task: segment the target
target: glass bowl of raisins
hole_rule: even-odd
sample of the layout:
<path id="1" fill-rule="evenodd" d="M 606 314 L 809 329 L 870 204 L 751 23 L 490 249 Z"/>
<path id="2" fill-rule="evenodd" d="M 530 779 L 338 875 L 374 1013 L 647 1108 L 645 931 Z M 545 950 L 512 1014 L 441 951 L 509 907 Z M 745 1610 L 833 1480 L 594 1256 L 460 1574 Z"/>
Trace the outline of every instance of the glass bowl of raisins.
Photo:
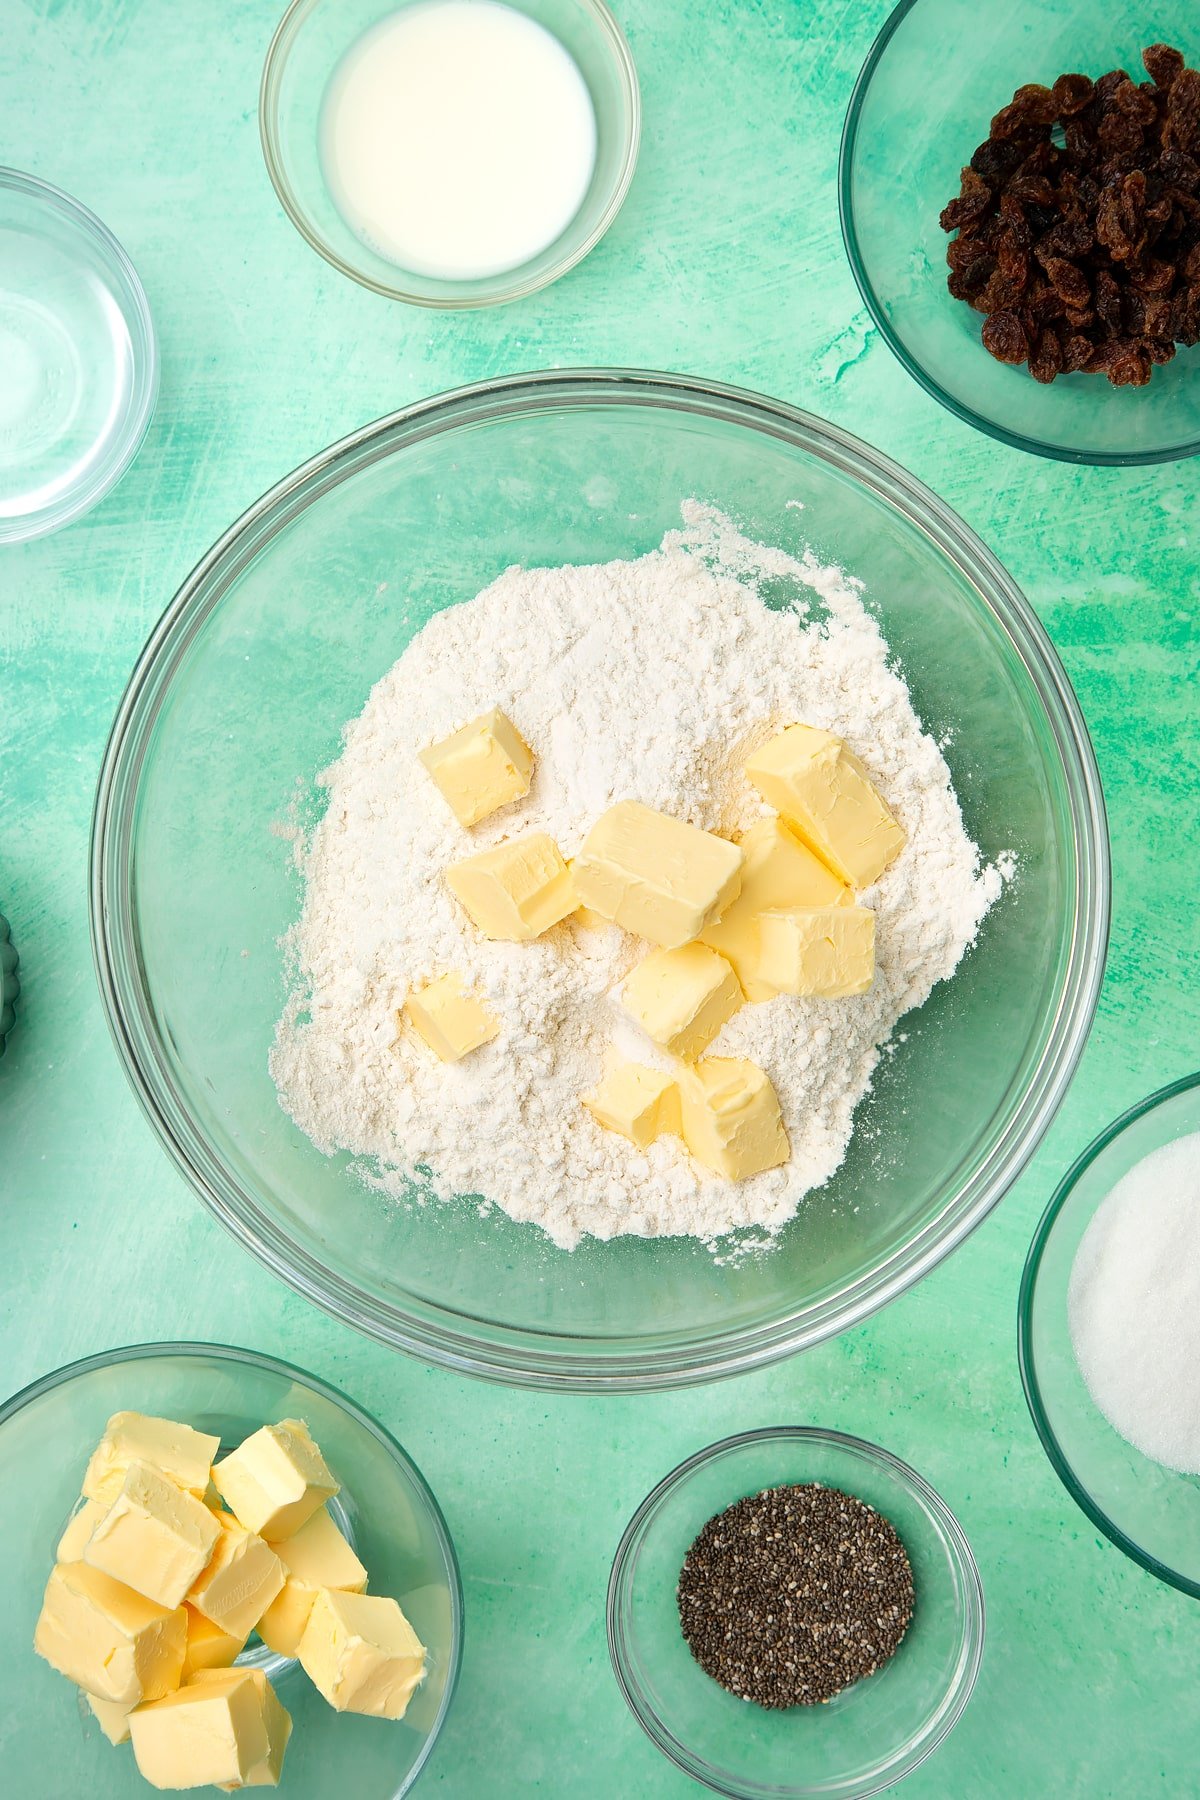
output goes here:
<path id="1" fill-rule="evenodd" d="M 1005 7 L 981 8 L 971 0 L 901 0 L 874 44 L 853 93 L 843 136 L 839 196 L 844 237 L 855 278 L 878 328 L 911 375 L 961 419 L 1016 447 L 1080 464 L 1137 464 L 1176 459 L 1200 451 L 1200 39 L 1200 11 L 1191 0 L 1170 0 L 1152 11 L 1127 0 L 1015 0 Z"/>

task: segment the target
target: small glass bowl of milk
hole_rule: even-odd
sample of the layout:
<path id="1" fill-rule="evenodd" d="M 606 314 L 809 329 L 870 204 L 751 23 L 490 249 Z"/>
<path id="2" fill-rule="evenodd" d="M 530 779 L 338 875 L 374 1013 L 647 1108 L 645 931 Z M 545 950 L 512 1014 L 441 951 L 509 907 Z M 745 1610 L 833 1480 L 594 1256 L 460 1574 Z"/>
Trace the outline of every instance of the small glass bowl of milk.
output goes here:
<path id="1" fill-rule="evenodd" d="M 268 171 L 287 213 L 307 241 L 339 270 L 385 296 L 434 307 L 476 307 L 519 299 L 558 278 L 591 251 L 613 222 L 632 180 L 641 130 L 637 76 L 625 38 L 603 0 L 293 0 L 275 35 L 265 63 L 260 100 L 260 127 Z"/>

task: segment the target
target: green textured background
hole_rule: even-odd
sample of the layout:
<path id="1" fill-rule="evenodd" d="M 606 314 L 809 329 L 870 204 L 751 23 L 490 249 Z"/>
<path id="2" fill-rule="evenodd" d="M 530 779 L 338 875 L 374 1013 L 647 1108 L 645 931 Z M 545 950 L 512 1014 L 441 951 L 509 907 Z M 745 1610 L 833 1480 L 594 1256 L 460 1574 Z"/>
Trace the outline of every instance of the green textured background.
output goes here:
<path id="1" fill-rule="evenodd" d="M 680 1797 L 700 1791 L 661 1759 L 628 1715 L 607 1665 L 602 1597 L 620 1528 L 647 1489 L 682 1456 L 729 1430 L 778 1421 L 825 1423 L 879 1440 L 925 1472 L 959 1514 L 980 1561 L 990 1609 L 985 1668 L 966 1719 L 903 1791 L 923 1797 L 1196 1795 L 1200 1609 L 1123 1560 L 1069 1503 L 1040 1452 L 1021 1397 L 1014 1354 L 1017 1278 L 1034 1221 L 1066 1164 L 1114 1112 L 1197 1062 L 1196 462 L 1138 472 L 1075 470 L 1008 451 L 958 424 L 901 373 L 860 307 L 838 234 L 834 176 L 841 121 L 856 72 L 887 9 L 881 0 L 616 0 L 641 73 L 647 125 L 635 187 L 612 233 L 578 270 L 529 302 L 494 312 L 436 315 L 376 299 L 330 271 L 285 222 L 262 168 L 255 117 L 258 79 L 277 0 L 0 0 L 0 156 L 76 193 L 113 227 L 142 273 L 161 336 L 163 394 L 146 445 L 127 479 L 90 518 L 50 540 L 0 551 L 1 897 L 23 957 L 22 1015 L 1 1069 L 0 1386 L 7 1391 L 78 1355 L 134 1340 L 194 1335 L 275 1350 L 343 1386 L 402 1437 L 439 1494 L 464 1567 L 468 1621 L 464 1679 L 421 1790 L 456 1796 Z M 1095 736 L 1110 810 L 1116 874 L 1109 974 L 1081 1072 L 1033 1167 L 970 1242 L 919 1287 L 865 1327 L 763 1374 L 671 1397 L 585 1400 L 512 1393 L 421 1368 L 358 1339 L 271 1280 L 199 1207 L 150 1137 L 118 1068 L 97 1001 L 86 932 L 86 849 L 96 770 L 115 703 L 148 630 L 198 556 L 265 487 L 334 438 L 387 411 L 466 380 L 547 366 L 633 363 L 737 381 L 809 408 L 869 438 L 943 495 L 1004 559 L 1054 634 Z"/>

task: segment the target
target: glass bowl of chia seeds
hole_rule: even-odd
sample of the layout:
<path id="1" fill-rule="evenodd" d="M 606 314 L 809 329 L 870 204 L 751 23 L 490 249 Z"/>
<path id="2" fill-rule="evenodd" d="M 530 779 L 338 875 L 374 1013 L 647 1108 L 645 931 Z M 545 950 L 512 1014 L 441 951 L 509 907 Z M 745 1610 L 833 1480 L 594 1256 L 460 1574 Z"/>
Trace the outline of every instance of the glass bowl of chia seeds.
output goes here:
<path id="1" fill-rule="evenodd" d="M 1108 1125 L 1080 1155 L 1055 1192 L 1035 1232 L 1026 1263 L 1019 1300 L 1018 1349 L 1022 1381 L 1033 1422 L 1051 1464 L 1072 1499 L 1107 1538 L 1142 1568 L 1190 1596 L 1200 1598 L 1200 1475 L 1164 1465 L 1127 1440 L 1104 1415 L 1081 1371 L 1072 1334 L 1071 1298 L 1077 1255 L 1100 1210 L 1120 1183 L 1147 1157 L 1200 1130 L 1200 1072 L 1158 1090 Z M 1180 1414 L 1195 1418 L 1195 1396 L 1170 1391 L 1170 1374 L 1157 1363 L 1140 1397 L 1147 1413 L 1173 1405 Z M 1127 1364 L 1140 1355 L 1135 1338 L 1146 1317 L 1132 1309 L 1123 1321 L 1118 1350 Z M 1175 1258 L 1170 1272 L 1186 1282 L 1194 1280 L 1194 1270 Z"/>
<path id="2" fill-rule="evenodd" d="M 695 1454 L 666 1477 L 639 1507 L 621 1539 L 610 1578 L 607 1613 L 610 1653 L 619 1684 L 637 1720 L 657 1747 L 687 1774 L 735 1800 L 798 1800 L 810 1796 L 857 1800 L 896 1783 L 932 1754 L 963 1714 L 981 1665 L 985 1626 L 983 1588 L 969 1545 L 954 1515 L 922 1477 L 889 1452 L 841 1432 L 775 1426 L 730 1437 Z M 893 1655 L 821 1704 L 790 1704 L 755 1658 L 762 1627 L 748 1633 L 742 1683 L 735 1695 L 701 1667 L 683 1635 L 678 1594 L 685 1557 L 691 1564 L 699 1533 L 714 1516 L 765 1490 L 804 1486 L 850 1496 L 839 1554 L 866 1571 L 876 1565 L 878 1542 L 860 1534 L 863 1520 L 891 1526 L 907 1557 L 912 1586 L 896 1598 L 913 1611 Z M 805 1646 L 798 1638 L 794 1655 L 810 1657 L 814 1697 L 839 1684 L 831 1664 L 846 1661 L 845 1643 L 825 1652 L 816 1633 Z M 802 1558 L 780 1573 L 783 1586 L 805 1582 Z"/>

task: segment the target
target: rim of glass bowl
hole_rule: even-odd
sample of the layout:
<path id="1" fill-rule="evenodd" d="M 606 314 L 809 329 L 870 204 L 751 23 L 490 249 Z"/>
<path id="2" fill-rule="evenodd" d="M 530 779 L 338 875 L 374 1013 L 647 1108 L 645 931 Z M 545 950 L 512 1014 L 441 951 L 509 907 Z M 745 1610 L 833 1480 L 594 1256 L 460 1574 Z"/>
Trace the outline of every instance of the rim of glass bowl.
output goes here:
<path id="1" fill-rule="evenodd" d="M 1018 1360 L 1023 1388 L 1030 1415 L 1046 1456 L 1071 1498 L 1090 1520 L 1125 1555 L 1160 1580 L 1193 1597 L 1200 1598 L 1200 1581 L 1188 1578 L 1142 1549 L 1109 1518 L 1076 1476 L 1054 1433 L 1042 1396 L 1033 1348 L 1032 1307 L 1043 1256 L 1060 1214 L 1081 1177 L 1126 1129 L 1175 1096 L 1200 1086 L 1200 1071 L 1161 1087 L 1112 1121 L 1082 1152 L 1059 1183 L 1036 1228 L 1025 1263 L 1018 1299 Z"/>
<path id="2" fill-rule="evenodd" d="M 520 267 L 483 279 L 491 284 L 486 291 L 471 294 L 436 296 L 414 292 L 397 283 L 382 282 L 346 260 L 315 230 L 285 171 L 277 130 L 279 97 L 288 53 L 306 18 L 320 0 L 292 0 L 275 31 L 264 62 L 259 95 L 259 133 L 269 178 L 289 219 L 311 248 L 342 274 L 386 298 L 439 310 L 475 309 L 521 300 L 559 279 L 588 255 L 610 228 L 625 201 L 636 168 L 641 136 L 641 98 L 636 66 L 623 31 L 604 0 L 579 0 L 600 26 L 625 93 L 628 120 L 620 168 L 605 208 L 587 237 L 534 278 L 520 278 Z"/>
<path id="3" fill-rule="evenodd" d="M 1101 784 L 1082 713 L 1038 616 L 992 553 L 930 490 L 860 440 L 795 408 L 733 387 L 647 371 L 587 369 L 543 372 L 476 384 L 418 403 L 354 432 L 287 476 L 235 522 L 190 574 L 151 634 L 120 701 L 100 772 L 91 839 L 90 920 L 94 960 L 107 1020 L 135 1094 L 162 1143 L 200 1198 L 240 1243 L 309 1300 L 377 1340 L 443 1366 L 519 1385 L 595 1392 L 672 1387 L 735 1374 L 771 1362 L 847 1329 L 902 1292 L 949 1254 L 991 1210 L 1027 1162 L 1064 1095 L 1090 1027 L 1104 966 L 1109 914 L 1109 853 Z M 1073 822 L 1078 876 L 1067 973 L 1038 1066 L 1015 1107 L 1001 1142 L 939 1216 L 889 1261 L 800 1323 L 793 1314 L 742 1330 L 601 1353 L 582 1339 L 578 1350 L 512 1326 L 481 1337 L 478 1322 L 443 1305 L 400 1310 L 381 1304 L 295 1247 L 226 1171 L 176 1091 L 142 987 L 131 895 L 133 820 L 141 766 L 176 669 L 207 617 L 258 551 L 317 495 L 405 444 L 509 415 L 602 403 L 662 408 L 751 428 L 805 450 L 853 478 L 904 515 L 983 593 L 1038 692 L 1061 758 Z"/>
<path id="4" fill-rule="evenodd" d="M 901 0 L 879 31 L 856 80 L 843 126 L 838 167 L 838 203 L 843 242 L 859 293 L 882 337 L 908 374 L 929 394 L 963 422 L 1012 447 L 1055 460 L 1086 466 L 1137 466 L 1179 461 L 1200 452 L 1200 439 L 1164 449 L 1130 452 L 1075 449 L 1013 432 L 951 396 L 908 351 L 878 299 L 862 258 L 852 196 L 852 171 L 862 111 L 871 82 L 899 26 L 922 0 Z"/>
<path id="5" fill-rule="evenodd" d="M 150 425 L 158 398 L 160 367 L 156 330 L 144 287 L 125 249 L 104 222 L 75 196 L 41 178 L 9 166 L 0 166 L 0 188 L 25 194 L 66 216 L 86 236 L 96 243 L 126 289 L 130 304 L 120 308 L 130 335 L 133 375 L 130 412 L 118 455 L 95 470 L 81 487 L 73 490 L 47 511 L 0 523 L 0 544 L 29 541 L 63 529 L 95 507 L 125 475 L 140 449 Z"/>
<path id="6" fill-rule="evenodd" d="M 960 1719 L 970 1699 L 981 1667 L 986 1630 L 986 1606 L 981 1577 L 967 1537 L 950 1507 L 920 1474 L 890 1451 L 852 1435 L 817 1427 L 775 1426 L 732 1435 L 693 1454 L 662 1479 L 638 1507 L 623 1534 L 615 1554 L 608 1587 L 606 1614 L 608 1645 L 614 1673 L 626 1701 L 644 1732 L 665 1756 L 688 1775 L 732 1800 L 743 1800 L 750 1794 L 763 1797 L 836 1796 L 843 1800 L 864 1800 L 906 1777 L 936 1751 Z M 644 1530 L 663 1499 L 704 1465 L 749 1445 L 787 1438 L 831 1445 L 889 1470 L 937 1519 L 952 1547 L 962 1582 L 968 1620 L 966 1640 L 936 1731 L 918 1755 L 875 1768 L 867 1785 L 850 1789 L 838 1782 L 815 1787 L 765 1785 L 726 1786 L 711 1767 L 675 1738 L 644 1699 L 632 1673 L 622 1612 L 634 1557 Z"/>
<path id="7" fill-rule="evenodd" d="M 392 1800 L 407 1794 L 425 1766 L 443 1726 L 457 1686 L 462 1660 L 464 1612 L 461 1572 L 452 1539 L 438 1503 L 424 1475 L 392 1435 L 366 1409 L 317 1376 L 282 1359 L 242 1347 L 195 1341 L 162 1341 L 122 1346 L 82 1358 L 40 1377 L 0 1403 L 0 1429 L 29 1403 L 83 1375 L 127 1362 L 176 1357 L 193 1358 L 213 1357 L 236 1363 L 243 1363 L 305 1384 L 350 1417 L 378 1441 L 403 1468 L 425 1501 L 447 1572 L 451 1602 L 452 1652 L 443 1698 L 420 1755 Z"/>

